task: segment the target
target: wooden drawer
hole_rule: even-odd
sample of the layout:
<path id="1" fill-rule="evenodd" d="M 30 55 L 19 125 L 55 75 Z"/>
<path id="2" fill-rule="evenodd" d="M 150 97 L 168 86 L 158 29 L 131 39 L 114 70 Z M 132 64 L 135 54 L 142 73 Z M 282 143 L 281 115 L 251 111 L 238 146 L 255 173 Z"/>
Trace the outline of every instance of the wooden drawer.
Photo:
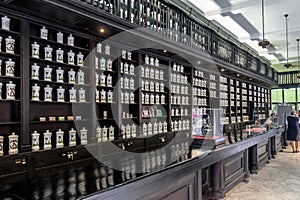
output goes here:
<path id="1" fill-rule="evenodd" d="M 25 180 L 27 177 L 27 173 L 28 165 L 32 164 L 33 163 L 28 163 L 28 158 L 26 154 L 20 154 L 16 155 L 4 156 L 0 158 L 0 184 L 5 184 L 13 182 Z"/>

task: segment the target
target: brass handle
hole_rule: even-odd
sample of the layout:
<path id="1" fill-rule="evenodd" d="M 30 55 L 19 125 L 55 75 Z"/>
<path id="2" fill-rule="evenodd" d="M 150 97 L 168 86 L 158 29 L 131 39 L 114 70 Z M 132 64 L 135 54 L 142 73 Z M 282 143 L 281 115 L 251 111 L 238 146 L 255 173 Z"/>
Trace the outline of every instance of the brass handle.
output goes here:
<path id="1" fill-rule="evenodd" d="M 127 143 L 128 145 L 129 146 L 133 145 L 133 141 L 130 141 Z"/>
<path id="2" fill-rule="evenodd" d="M 62 155 L 63 157 L 67 157 L 69 160 L 73 160 L 74 158 L 73 152 L 66 152 L 68 153 L 63 153 Z M 77 155 L 77 150 L 76 153 Z"/>
<path id="3" fill-rule="evenodd" d="M 162 136 L 158 138 L 163 144 L 165 141 L 165 136 Z"/>

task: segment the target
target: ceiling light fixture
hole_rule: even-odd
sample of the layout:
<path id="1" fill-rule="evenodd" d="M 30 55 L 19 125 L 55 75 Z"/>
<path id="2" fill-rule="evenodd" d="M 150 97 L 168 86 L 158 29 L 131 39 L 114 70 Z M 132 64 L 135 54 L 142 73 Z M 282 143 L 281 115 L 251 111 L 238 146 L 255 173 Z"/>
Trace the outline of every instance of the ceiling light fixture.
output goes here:
<path id="1" fill-rule="evenodd" d="M 240 77 L 240 74 L 237 74 L 237 77 Z"/>
<path id="2" fill-rule="evenodd" d="M 167 50 L 165 49 L 162 51 L 165 53 L 167 53 Z"/>
<path id="3" fill-rule="evenodd" d="M 223 68 L 221 68 L 221 72 L 224 72 L 226 70 Z"/>
<path id="4" fill-rule="evenodd" d="M 289 60 L 288 55 L 289 51 L 288 50 L 288 17 L 287 19 L 288 15 L 289 14 L 285 14 L 284 16 L 286 19 L 286 46 L 287 50 L 286 48 L 287 54 L 287 58 L 286 59 L 287 63 L 283 66 L 287 68 L 293 67 L 292 66 L 292 64 L 288 63 L 288 58 Z"/>
<path id="5" fill-rule="evenodd" d="M 262 21 L 263 35 L 263 40 L 258 43 L 260 44 L 257 44 L 263 48 L 266 48 L 269 44 L 270 46 L 270 42 L 269 41 L 265 39 L 265 31 L 264 16 L 264 0 L 262 0 Z"/>
<path id="6" fill-rule="evenodd" d="M 103 29 L 102 27 L 100 30 L 100 33 L 104 33 L 105 31 L 104 27 Z"/>

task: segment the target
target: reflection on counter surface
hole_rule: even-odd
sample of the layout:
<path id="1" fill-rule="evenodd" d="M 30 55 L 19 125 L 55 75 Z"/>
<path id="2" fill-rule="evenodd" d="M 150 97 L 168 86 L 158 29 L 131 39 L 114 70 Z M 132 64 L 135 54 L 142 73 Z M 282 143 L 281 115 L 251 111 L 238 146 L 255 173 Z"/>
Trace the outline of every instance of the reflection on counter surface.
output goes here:
<path id="1" fill-rule="evenodd" d="M 185 163 L 194 159 L 204 159 L 209 155 L 213 155 L 214 152 L 230 148 L 235 144 L 240 145 L 237 143 L 257 137 L 274 130 L 267 131 L 261 127 L 254 127 L 255 131 L 250 132 L 245 129 L 238 134 L 226 134 L 226 145 L 218 149 L 213 149 L 201 148 L 197 145 L 190 145 L 188 141 L 177 144 L 172 144 L 165 148 L 159 150 L 147 152 L 138 160 L 127 158 L 117 160 L 117 162 L 122 162 L 122 170 L 112 169 L 112 162 L 116 162 L 116 159 L 110 162 L 102 163 L 91 166 L 83 167 L 72 170 L 67 170 L 58 174 L 57 175 L 9 185 L 0 186 L 1 193 L 0 198 L 18 197 L 22 199 L 30 197 L 32 199 L 70 199 L 81 198 L 99 191 L 103 192 L 107 189 L 115 188 L 139 179 L 144 178 L 161 171 L 167 170 Z M 259 133 L 255 132 L 259 129 L 264 131 Z M 140 174 L 140 170 L 145 171 Z"/>

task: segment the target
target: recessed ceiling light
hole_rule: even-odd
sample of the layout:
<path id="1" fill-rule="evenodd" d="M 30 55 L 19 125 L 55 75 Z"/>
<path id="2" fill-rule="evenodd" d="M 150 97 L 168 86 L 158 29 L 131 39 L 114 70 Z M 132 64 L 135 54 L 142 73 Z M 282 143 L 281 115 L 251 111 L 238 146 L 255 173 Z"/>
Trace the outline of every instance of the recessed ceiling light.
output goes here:
<path id="1" fill-rule="evenodd" d="M 100 33 L 104 33 L 105 31 L 105 29 L 104 28 L 100 28 Z"/>
<path id="2" fill-rule="evenodd" d="M 241 74 L 237 74 L 237 77 L 241 76 L 239 75 Z"/>
<path id="3" fill-rule="evenodd" d="M 250 82 L 252 79 L 253 78 L 249 78 Z"/>
<path id="4" fill-rule="evenodd" d="M 165 53 L 167 53 L 167 50 L 165 49 L 162 51 Z"/>
<path id="5" fill-rule="evenodd" d="M 201 61 L 198 61 L 198 64 L 201 64 Z"/>
<path id="6" fill-rule="evenodd" d="M 224 72 L 225 71 L 224 68 L 221 68 L 221 72 Z"/>

